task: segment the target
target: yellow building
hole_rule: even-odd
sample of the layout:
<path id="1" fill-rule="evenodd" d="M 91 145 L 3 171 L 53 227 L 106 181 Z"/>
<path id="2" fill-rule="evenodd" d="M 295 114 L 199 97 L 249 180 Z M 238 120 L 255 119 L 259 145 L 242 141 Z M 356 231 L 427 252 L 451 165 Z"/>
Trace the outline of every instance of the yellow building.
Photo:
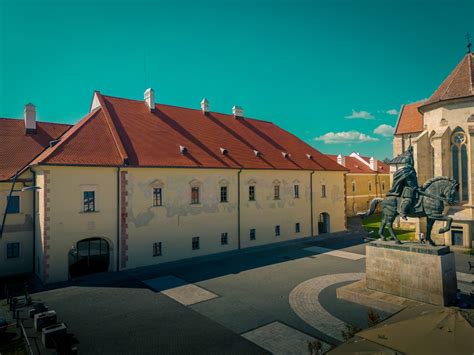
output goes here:
<path id="1" fill-rule="evenodd" d="M 210 112 L 208 100 L 202 100 L 200 110 L 155 104 L 153 89 L 145 92 L 144 101 L 115 98 L 95 92 L 89 114 L 72 127 L 63 126 L 63 133 L 49 135 L 41 150 L 31 150 L 27 161 L 8 170 L 0 165 L 3 172 L 0 209 L 4 210 L 14 176 L 18 176 L 14 189 L 20 196 L 13 203 L 19 202 L 30 222 L 25 229 L 26 241 L 21 243 L 19 252 L 0 256 L 0 277 L 20 271 L 34 271 L 44 283 L 61 281 L 84 274 L 109 270 L 121 270 L 314 236 L 324 233 L 342 231 L 346 229 L 344 183 L 346 169 L 299 139 L 270 122 L 247 118 L 240 107 L 234 106 L 232 115 Z M 21 140 L 38 141 L 45 123 L 38 123 L 35 130 L 16 132 L 9 144 L 0 146 L 2 155 L 11 155 L 14 162 Z M 0 238 L 1 250 L 8 248 L 24 235 L 16 231 L 21 222 L 15 213 L 6 213 L 5 233 Z M 28 179 L 28 187 L 24 192 L 18 178 Z M 13 122 L 18 126 L 21 121 L 4 119 L 0 122 Z M 12 268 L 13 262 L 13 258 L 22 267 Z M 27 114 L 25 110 L 25 123 L 29 123 Z"/>
<path id="2" fill-rule="evenodd" d="M 373 157 L 368 157 L 362 156 L 358 153 L 354 152 L 348 156 L 340 155 L 327 155 L 334 161 L 348 169 L 349 171 L 346 175 L 346 216 L 354 216 L 361 212 L 366 212 L 372 199 L 376 197 L 384 197 L 390 188 L 390 170 L 388 165 Z"/>
<path id="3" fill-rule="evenodd" d="M 415 167 L 420 185 L 435 176 L 447 176 L 455 179 L 459 183 L 460 187 L 456 197 L 457 202 L 447 210 L 447 215 L 453 218 L 453 223 L 451 231 L 443 234 L 436 233 L 446 222 L 436 222 L 433 228 L 433 237 L 438 243 L 471 248 L 473 244 L 474 214 L 474 184 L 473 157 L 474 145 L 471 140 L 474 135 L 474 54 L 469 52 L 462 59 L 447 78 L 442 83 L 429 99 L 409 104 L 403 106 L 397 123 L 393 144 L 394 157 L 406 151 L 410 143 L 413 147 Z M 426 219 L 414 219 L 418 232 L 426 232 Z"/>

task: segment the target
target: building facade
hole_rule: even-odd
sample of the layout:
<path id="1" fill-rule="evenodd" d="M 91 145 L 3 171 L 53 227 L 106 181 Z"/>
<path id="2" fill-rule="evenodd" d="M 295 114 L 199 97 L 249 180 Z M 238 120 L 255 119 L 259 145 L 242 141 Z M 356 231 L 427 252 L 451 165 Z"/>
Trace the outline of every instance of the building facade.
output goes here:
<path id="1" fill-rule="evenodd" d="M 61 281 L 88 273 L 128 269 L 319 235 L 324 233 L 342 231 L 346 229 L 344 192 L 346 169 L 289 133 L 269 122 L 245 118 L 241 107 L 234 107 L 232 115 L 210 112 L 208 100 L 203 100 L 200 111 L 155 103 L 153 90 L 146 90 L 144 101 L 117 98 L 94 93 L 90 114 L 73 126 L 63 126 L 63 131 L 30 155 L 30 160 L 4 172 L 1 192 L 4 210 L 15 175 L 14 195 L 18 193 L 23 215 L 28 215 L 28 226 L 19 234 L 20 216 L 7 212 L 5 230 L 0 240 L 2 250 L 8 249 L 21 238 L 20 253 L 24 258 L 16 258 L 17 268 L 10 267 L 5 256 L 1 260 L 0 277 L 17 272 L 32 271 L 45 283 Z M 35 131 L 22 131 L 19 139 L 35 141 L 45 123 L 38 123 Z M 17 141 L 10 143 L 7 154 L 16 155 Z M 11 197 L 8 209 L 12 211 L 17 199 Z M 23 122 L 5 118 L 4 122 Z M 22 180 L 29 187 L 24 190 Z"/>
<path id="2" fill-rule="evenodd" d="M 437 222 L 433 228 L 433 235 L 439 243 L 472 248 L 474 215 L 474 181 L 473 177 L 474 171 L 474 145 L 472 141 L 474 134 L 474 57 L 473 53 L 467 53 L 460 62 L 432 95 L 429 99 L 405 105 L 402 107 L 396 128 L 393 143 L 394 156 L 401 154 L 411 144 L 414 149 L 415 168 L 418 174 L 419 184 L 423 183 L 430 178 L 436 176 L 446 176 L 454 178 L 460 184 L 456 199 L 458 201 L 445 212 L 455 220 L 451 231 L 443 234 L 436 234 L 444 222 Z M 414 221 L 417 225 L 417 231 L 424 231 L 426 227 L 426 220 Z"/>
<path id="3" fill-rule="evenodd" d="M 376 197 L 384 197 L 390 188 L 390 167 L 383 162 L 373 157 L 362 156 L 358 152 L 353 152 L 348 157 L 341 154 L 337 155 L 328 155 L 331 159 L 349 170 L 346 176 L 346 216 L 355 216 L 359 213 L 366 212 L 372 199 Z"/>

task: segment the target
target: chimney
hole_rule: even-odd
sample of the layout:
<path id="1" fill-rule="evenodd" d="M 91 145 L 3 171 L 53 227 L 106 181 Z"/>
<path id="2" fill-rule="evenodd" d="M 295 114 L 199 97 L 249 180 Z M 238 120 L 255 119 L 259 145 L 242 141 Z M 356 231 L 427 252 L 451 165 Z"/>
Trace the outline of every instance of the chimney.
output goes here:
<path id="1" fill-rule="evenodd" d="M 205 114 L 209 113 L 209 103 L 208 99 L 204 98 L 201 102 L 201 109 L 204 115 Z"/>
<path id="2" fill-rule="evenodd" d="M 340 153 L 337 157 L 337 163 L 343 166 L 345 166 L 345 156 L 341 154 Z"/>
<path id="3" fill-rule="evenodd" d="M 36 110 L 35 105 L 31 104 L 33 103 L 29 103 L 25 105 L 24 111 L 24 115 L 25 131 L 28 135 L 30 133 L 32 134 L 36 133 Z"/>
<path id="4" fill-rule="evenodd" d="M 374 159 L 374 157 L 371 157 L 370 160 L 370 169 L 374 171 L 377 171 L 378 169 L 377 159 Z"/>
<path id="5" fill-rule="evenodd" d="M 152 88 L 148 88 L 144 93 L 144 99 L 145 103 L 149 109 L 151 111 L 155 109 L 155 98 L 154 91 Z"/>
<path id="6" fill-rule="evenodd" d="M 244 111 L 242 107 L 233 105 L 235 106 L 232 107 L 232 112 L 235 118 L 243 118 L 244 116 Z"/>

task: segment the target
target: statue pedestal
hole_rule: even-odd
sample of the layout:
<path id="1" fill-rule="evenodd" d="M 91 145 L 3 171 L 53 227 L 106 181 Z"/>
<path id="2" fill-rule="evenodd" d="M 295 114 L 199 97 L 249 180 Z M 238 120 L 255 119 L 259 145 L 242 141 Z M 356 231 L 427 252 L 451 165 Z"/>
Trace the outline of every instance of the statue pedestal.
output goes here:
<path id="1" fill-rule="evenodd" d="M 366 284 L 368 289 L 431 304 L 445 306 L 455 302 L 457 288 L 457 284 L 454 253 L 450 252 L 449 246 L 433 246 L 410 243 L 399 245 L 392 242 L 372 241 L 366 248 Z"/>

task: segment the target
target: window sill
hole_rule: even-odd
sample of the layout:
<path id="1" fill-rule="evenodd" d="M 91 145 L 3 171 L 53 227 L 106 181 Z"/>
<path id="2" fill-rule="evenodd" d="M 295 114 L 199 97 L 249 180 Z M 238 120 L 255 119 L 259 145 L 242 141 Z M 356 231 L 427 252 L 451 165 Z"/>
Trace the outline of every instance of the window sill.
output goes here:
<path id="1" fill-rule="evenodd" d="M 152 208 L 159 208 L 164 206 L 162 205 L 155 205 L 157 206 L 153 205 Z"/>
<path id="2" fill-rule="evenodd" d="M 203 205 L 200 203 L 190 203 L 190 206 L 197 206 L 198 207 Z"/>
<path id="3" fill-rule="evenodd" d="M 100 211 L 83 211 L 79 212 L 79 214 L 93 214 L 100 213 Z"/>
<path id="4" fill-rule="evenodd" d="M 220 203 L 228 203 L 228 201 L 220 201 Z"/>

